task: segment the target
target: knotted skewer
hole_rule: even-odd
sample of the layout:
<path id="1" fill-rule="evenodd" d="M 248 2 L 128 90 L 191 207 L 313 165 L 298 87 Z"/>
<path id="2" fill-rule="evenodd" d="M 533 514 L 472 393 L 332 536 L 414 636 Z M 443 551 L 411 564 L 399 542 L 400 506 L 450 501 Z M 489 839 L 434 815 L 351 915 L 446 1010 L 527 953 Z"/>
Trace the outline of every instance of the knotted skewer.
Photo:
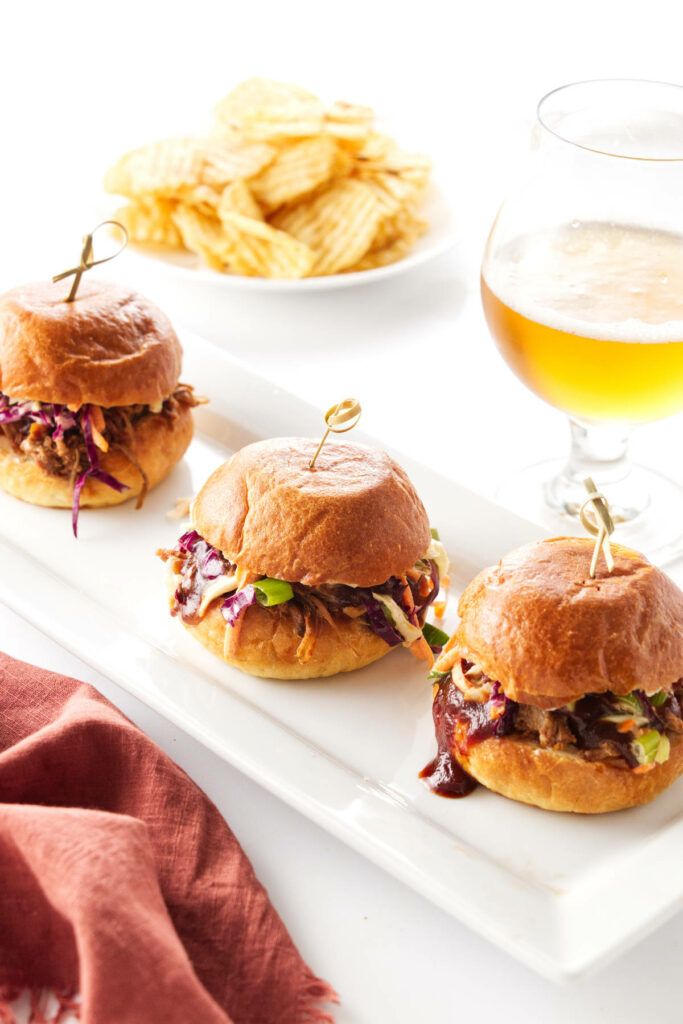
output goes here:
<path id="1" fill-rule="evenodd" d="M 53 283 L 74 275 L 74 279 L 68 296 L 65 301 L 69 303 L 74 301 L 83 274 L 95 266 L 105 263 L 113 259 L 121 253 L 128 243 L 128 233 L 125 227 L 117 221 L 109 220 L 100 223 L 88 234 L 83 239 L 83 246 L 79 265 L 52 277 Z M 123 234 L 123 241 L 119 248 L 111 255 L 98 260 L 93 260 L 93 238 L 97 231 L 107 225 L 117 226 Z"/>
<path id="2" fill-rule="evenodd" d="M 583 480 L 588 496 L 581 506 L 579 514 L 583 526 L 596 540 L 590 567 L 590 578 L 595 578 L 598 558 L 602 548 L 609 572 L 614 569 L 614 562 L 610 546 L 609 537 L 614 531 L 615 527 L 606 497 L 598 491 L 592 479 L 589 477 Z"/>
<path id="3" fill-rule="evenodd" d="M 358 401 L 351 398 L 347 398 L 330 407 L 325 414 L 326 430 L 315 453 L 309 463 L 309 469 L 313 470 L 315 462 L 330 432 L 339 433 L 347 432 L 357 425 L 361 415 L 361 407 Z"/>

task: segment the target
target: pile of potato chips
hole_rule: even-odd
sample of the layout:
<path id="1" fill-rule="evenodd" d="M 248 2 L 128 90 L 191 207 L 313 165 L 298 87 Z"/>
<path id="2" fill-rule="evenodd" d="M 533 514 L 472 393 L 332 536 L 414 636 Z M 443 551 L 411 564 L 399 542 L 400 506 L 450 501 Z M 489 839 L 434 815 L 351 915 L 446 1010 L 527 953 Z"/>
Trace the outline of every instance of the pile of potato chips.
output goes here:
<path id="1" fill-rule="evenodd" d="M 328 107 L 303 88 L 255 77 L 234 88 L 215 108 L 215 124 L 210 137 L 173 138 L 148 145 L 124 155 L 107 173 L 104 188 L 131 200 L 115 217 L 125 225 L 133 242 L 188 249 L 216 270 L 240 275 L 290 279 L 377 268 L 402 259 L 428 226 L 416 213 L 429 179 L 431 163 L 424 155 L 404 153 L 391 138 L 375 131 L 373 110 L 340 102 Z"/>

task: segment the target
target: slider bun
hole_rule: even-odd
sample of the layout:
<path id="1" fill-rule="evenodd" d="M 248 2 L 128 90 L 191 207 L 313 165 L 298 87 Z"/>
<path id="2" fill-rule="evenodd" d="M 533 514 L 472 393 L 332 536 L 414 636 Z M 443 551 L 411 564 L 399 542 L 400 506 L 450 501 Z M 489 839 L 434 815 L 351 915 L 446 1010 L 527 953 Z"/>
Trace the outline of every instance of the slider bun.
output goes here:
<path id="1" fill-rule="evenodd" d="M 465 770 L 485 787 L 506 797 L 549 810 L 582 813 L 603 813 L 648 803 L 675 781 L 683 772 L 683 736 L 671 737 L 671 752 L 668 760 L 643 773 L 596 761 L 586 761 L 577 754 L 540 748 L 532 740 L 510 734 L 503 737 L 492 737 L 472 745 L 466 755 L 454 749 L 455 757 Z"/>
<path id="2" fill-rule="evenodd" d="M 70 279 L 56 283 L 41 282 L 20 286 L 0 296 L 0 390 L 13 398 L 71 405 L 92 404 L 115 406 L 153 403 L 169 395 L 174 389 L 180 375 L 182 352 L 178 339 L 167 317 L 158 308 L 132 289 L 101 280 L 83 278 L 73 303 L 64 302 L 70 287 Z"/>
<path id="3" fill-rule="evenodd" d="M 150 489 L 159 483 L 183 456 L 193 436 L 193 419 L 190 407 L 182 406 L 176 419 L 170 422 L 162 414 L 149 414 L 133 425 L 133 438 L 128 446 L 131 453 L 146 474 Z M 73 488 L 66 478 L 47 474 L 32 457 L 17 453 L 4 447 L 4 439 L 0 439 L 0 488 L 16 497 L 33 504 L 54 507 L 71 507 L 73 502 Z M 130 490 L 119 493 L 99 481 L 88 479 L 81 492 L 81 507 L 98 507 L 116 505 L 139 495 L 142 489 L 142 479 L 138 471 L 120 450 L 100 454 L 100 465 L 103 470 L 129 486 Z"/>
<path id="4" fill-rule="evenodd" d="M 683 676 L 683 593 L 664 572 L 649 563 L 643 555 L 617 544 L 611 544 L 616 568 L 609 574 L 601 554 L 595 580 L 588 576 L 594 541 L 587 538 L 569 537 L 535 542 L 509 553 L 497 566 L 484 570 L 471 582 L 460 599 L 458 610 L 462 620 L 450 646 L 456 645 L 492 679 L 499 681 L 508 698 L 542 708 L 560 707 L 588 693 L 611 692 L 623 695 L 639 688 L 651 693 L 670 686 Z"/>
<path id="5" fill-rule="evenodd" d="M 332 582 L 368 587 L 407 571 L 427 551 L 431 538 L 426 511 L 404 470 L 385 453 L 377 449 L 328 439 L 311 471 L 308 466 L 319 442 L 300 438 L 277 438 L 245 446 L 210 476 L 194 502 L 193 525 L 204 538 L 232 562 L 261 574 L 311 586 Z"/>
<path id="6" fill-rule="evenodd" d="M 333 617 L 337 632 L 323 620 L 312 655 L 306 663 L 299 662 L 295 655 L 301 639 L 296 633 L 290 617 L 279 613 L 277 607 L 267 608 L 257 604 L 247 608 L 237 626 L 234 642 L 224 654 L 225 629 L 230 630 L 220 610 L 222 599 L 214 602 L 197 624 L 182 623 L 186 629 L 213 654 L 230 664 L 253 676 L 289 680 L 329 676 L 358 669 L 379 659 L 392 649 L 365 625 L 342 614 Z M 178 577 L 171 576 L 171 602 Z"/>

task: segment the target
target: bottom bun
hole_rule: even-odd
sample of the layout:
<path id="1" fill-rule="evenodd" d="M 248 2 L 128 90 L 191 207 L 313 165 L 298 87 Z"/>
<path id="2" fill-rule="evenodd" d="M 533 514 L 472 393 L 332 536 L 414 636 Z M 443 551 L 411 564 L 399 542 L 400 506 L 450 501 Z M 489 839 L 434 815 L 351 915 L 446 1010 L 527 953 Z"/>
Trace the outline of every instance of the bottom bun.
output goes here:
<path id="1" fill-rule="evenodd" d="M 149 414 L 134 424 L 129 450 L 144 472 L 150 489 L 160 482 L 183 456 L 193 436 L 193 419 L 191 409 L 186 406 L 179 410 L 177 417 L 171 420 L 160 414 Z M 0 447 L 0 488 L 21 500 L 37 505 L 70 509 L 73 502 L 73 487 L 66 478 L 49 474 L 32 458 Z M 101 507 L 119 504 L 139 495 L 143 488 L 143 482 L 140 472 L 120 450 L 115 449 L 101 456 L 100 465 L 103 470 L 128 486 L 129 490 L 118 492 L 96 480 L 88 479 L 81 492 L 80 507 Z"/>
<path id="2" fill-rule="evenodd" d="M 301 640 L 293 627 L 292 618 L 274 608 L 269 609 L 257 604 L 247 608 L 236 627 L 227 626 L 218 602 L 209 608 L 197 624 L 182 623 L 186 629 L 211 652 L 230 664 L 251 675 L 267 678 L 292 680 L 329 676 L 358 669 L 379 659 L 392 649 L 366 625 L 344 615 L 333 616 L 336 629 L 323 620 L 311 657 L 304 664 L 296 658 L 296 652 Z"/>
<path id="3" fill-rule="evenodd" d="M 548 810 L 589 814 L 609 812 L 648 803 L 675 781 L 683 772 L 683 737 L 677 736 L 671 740 L 671 752 L 668 760 L 645 773 L 615 767 L 604 762 L 584 760 L 580 755 L 536 747 L 532 741 L 521 737 L 508 736 L 499 738 L 490 738 L 471 746 L 467 754 L 454 751 L 457 760 L 470 775 L 488 789 L 512 799 Z"/>

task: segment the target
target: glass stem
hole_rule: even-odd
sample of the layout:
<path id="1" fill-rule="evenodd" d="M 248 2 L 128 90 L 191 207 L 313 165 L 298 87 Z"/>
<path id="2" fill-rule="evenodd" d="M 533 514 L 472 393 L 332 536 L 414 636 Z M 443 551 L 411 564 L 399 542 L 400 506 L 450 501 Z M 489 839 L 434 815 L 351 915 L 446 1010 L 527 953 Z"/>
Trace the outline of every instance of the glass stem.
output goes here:
<path id="1" fill-rule="evenodd" d="M 564 471 L 566 476 L 582 486 L 585 478 L 591 476 L 598 487 L 607 486 L 622 481 L 628 476 L 631 467 L 629 457 L 630 430 L 626 427 L 595 426 L 570 418 L 571 447 L 568 461 Z"/>
<path id="2" fill-rule="evenodd" d="M 597 426 L 570 417 L 571 447 L 568 461 L 561 473 L 545 485 L 546 500 L 557 510 L 566 515 L 576 516 L 587 494 L 583 482 L 587 477 L 591 477 L 599 490 L 604 492 L 610 503 L 614 519 L 622 522 L 629 521 L 641 513 L 649 504 L 649 495 L 634 493 L 629 484 L 630 465 L 629 454 L 630 429 L 626 426 Z"/>

